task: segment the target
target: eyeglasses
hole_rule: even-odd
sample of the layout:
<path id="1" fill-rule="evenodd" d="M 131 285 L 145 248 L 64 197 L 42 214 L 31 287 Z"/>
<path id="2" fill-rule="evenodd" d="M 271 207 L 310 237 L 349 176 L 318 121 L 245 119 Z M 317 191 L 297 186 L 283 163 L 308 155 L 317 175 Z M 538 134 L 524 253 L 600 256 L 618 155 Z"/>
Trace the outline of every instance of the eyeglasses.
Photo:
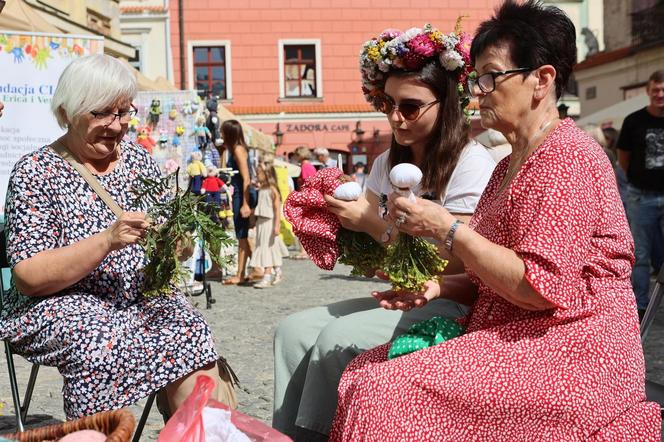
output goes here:
<path id="1" fill-rule="evenodd" d="M 121 111 L 117 113 L 109 112 L 102 112 L 92 111 L 90 112 L 96 120 L 105 126 L 112 125 L 116 118 L 118 118 L 121 124 L 126 124 L 133 118 L 137 115 L 137 109 L 132 105 L 130 110 L 125 111 Z"/>
<path id="2" fill-rule="evenodd" d="M 479 95 L 476 89 L 477 86 L 482 93 L 490 93 L 494 91 L 496 86 L 495 82 L 495 78 L 505 75 L 516 73 L 520 73 L 532 71 L 532 68 L 519 68 L 510 70 L 491 72 L 483 74 L 478 77 L 469 77 L 467 81 L 467 87 L 471 96 L 475 96 Z"/>
<path id="3" fill-rule="evenodd" d="M 397 105 L 388 97 L 384 97 L 379 101 L 378 108 L 379 111 L 387 115 L 391 114 L 396 109 L 404 119 L 411 122 L 415 121 L 419 118 L 421 109 L 426 108 L 434 104 L 439 103 L 440 100 L 435 100 L 431 102 L 419 105 L 414 103 L 408 103 L 408 102 Z"/>

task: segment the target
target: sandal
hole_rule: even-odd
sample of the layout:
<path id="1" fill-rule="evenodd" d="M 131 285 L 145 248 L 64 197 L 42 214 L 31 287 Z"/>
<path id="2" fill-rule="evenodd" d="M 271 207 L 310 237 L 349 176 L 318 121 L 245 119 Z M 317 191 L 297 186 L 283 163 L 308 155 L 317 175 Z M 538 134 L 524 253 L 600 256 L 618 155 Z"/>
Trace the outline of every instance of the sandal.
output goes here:
<path id="1" fill-rule="evenodd" d="M 296 254 L 291 257 L 291 259 L 298 260 L 305 260 L 310 259 L 308 255 L 304 254 Z"/>
<path id="2" fill-rule="evenodd" d="M 227 285 L 240 285 L 245 284 L 250 281 L 246 278 L 240 279 L 239 277 L 235 276 L 232 277 L 227 279 L 223 281 L 222 280 L 222 284 Z"/>

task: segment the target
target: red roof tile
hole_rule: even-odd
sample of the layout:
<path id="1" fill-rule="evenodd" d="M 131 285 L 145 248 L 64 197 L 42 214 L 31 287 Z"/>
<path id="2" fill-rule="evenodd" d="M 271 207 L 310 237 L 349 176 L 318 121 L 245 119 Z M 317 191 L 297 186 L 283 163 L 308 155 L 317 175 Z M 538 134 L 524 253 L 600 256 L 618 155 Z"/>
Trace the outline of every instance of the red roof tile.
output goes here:
<path id="1" fill-rule="evenodd" d="M 615 61 L 627 57 L 633 53 L 633 48 L 630 46 L 607 52 L 603 51 L 593 55 L 587 58 L 583 61 L 579 63 L 574 67 L 574 71 L 578 71 L 583 70 Z"/>
<path id="2" fill-rule="evenodd" d="M 153 5 L 137 5 L 135 6 L 129 6 L 121 7 L 120 9 L 122 13 L 131 13 L 152 12 L 165 12 L 166 10 L 165 6 Z"/>

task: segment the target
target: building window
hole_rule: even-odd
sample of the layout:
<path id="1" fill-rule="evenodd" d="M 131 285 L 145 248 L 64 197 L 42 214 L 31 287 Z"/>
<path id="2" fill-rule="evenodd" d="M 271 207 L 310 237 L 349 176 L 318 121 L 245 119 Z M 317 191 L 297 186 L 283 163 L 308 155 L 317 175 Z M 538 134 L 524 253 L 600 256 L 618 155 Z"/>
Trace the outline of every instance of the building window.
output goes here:
<path id="1" fill-rule="evenodd" d="M 592 86 L 585 89 L 585 97 L 587 100 L 594 99 L 596 98 L 597 94 L 596 86 Z"/>
<path id="2" fill-rule="evenodd" d="M 136 70 L 141 71 L 141 47 L 137 46 L 134 47 L 135 51 L 135 52 L 134 56 L 128 59 L 129 64 L 136 69 Z"/>
<path id="3" fill-rule="evenodd" d="M 192 53 L 193 63 L 194 87 L 203 98 L 212 95 L 224 100 L 228 98 L 227 83 L 227 61 L 226 47 L 222 45 L 218 46 L 195 46 Z"/>
<path id="4" fill-rule="evenodd" d="M 316 40 L 295 41 L 289 40 L 280 41 L 280 76 L 281 90 L 280 94 L 282 98 L 315 98 L 322 97 L 321 66 L 320 41 Z"/>
<path id="5" fill-rule="evenodd" d="M 100 14 L 95 11 L 88 9 L 87 12 L 87 27 L 101 34 L 106 36 L 110 36 L 111 32 L 111 20 L 107 17 Z"/>

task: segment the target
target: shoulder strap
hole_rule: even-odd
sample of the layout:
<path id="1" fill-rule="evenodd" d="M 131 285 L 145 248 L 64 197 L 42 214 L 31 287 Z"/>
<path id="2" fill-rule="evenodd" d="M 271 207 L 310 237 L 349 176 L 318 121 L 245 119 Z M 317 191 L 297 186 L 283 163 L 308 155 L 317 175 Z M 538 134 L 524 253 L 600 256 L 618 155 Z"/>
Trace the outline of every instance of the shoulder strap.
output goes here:
<path id="1" fill-rule="evenodd" d="M 96 178 L 92 174 L 69 150 L 63 143 L 58 140 L 50 146 L 50 147 L 72 166 L 85 180 L 116 216 L 119 219 L 124 212 L 123 209 L 114 201 L 109 193 L 104 189 Z"/>

